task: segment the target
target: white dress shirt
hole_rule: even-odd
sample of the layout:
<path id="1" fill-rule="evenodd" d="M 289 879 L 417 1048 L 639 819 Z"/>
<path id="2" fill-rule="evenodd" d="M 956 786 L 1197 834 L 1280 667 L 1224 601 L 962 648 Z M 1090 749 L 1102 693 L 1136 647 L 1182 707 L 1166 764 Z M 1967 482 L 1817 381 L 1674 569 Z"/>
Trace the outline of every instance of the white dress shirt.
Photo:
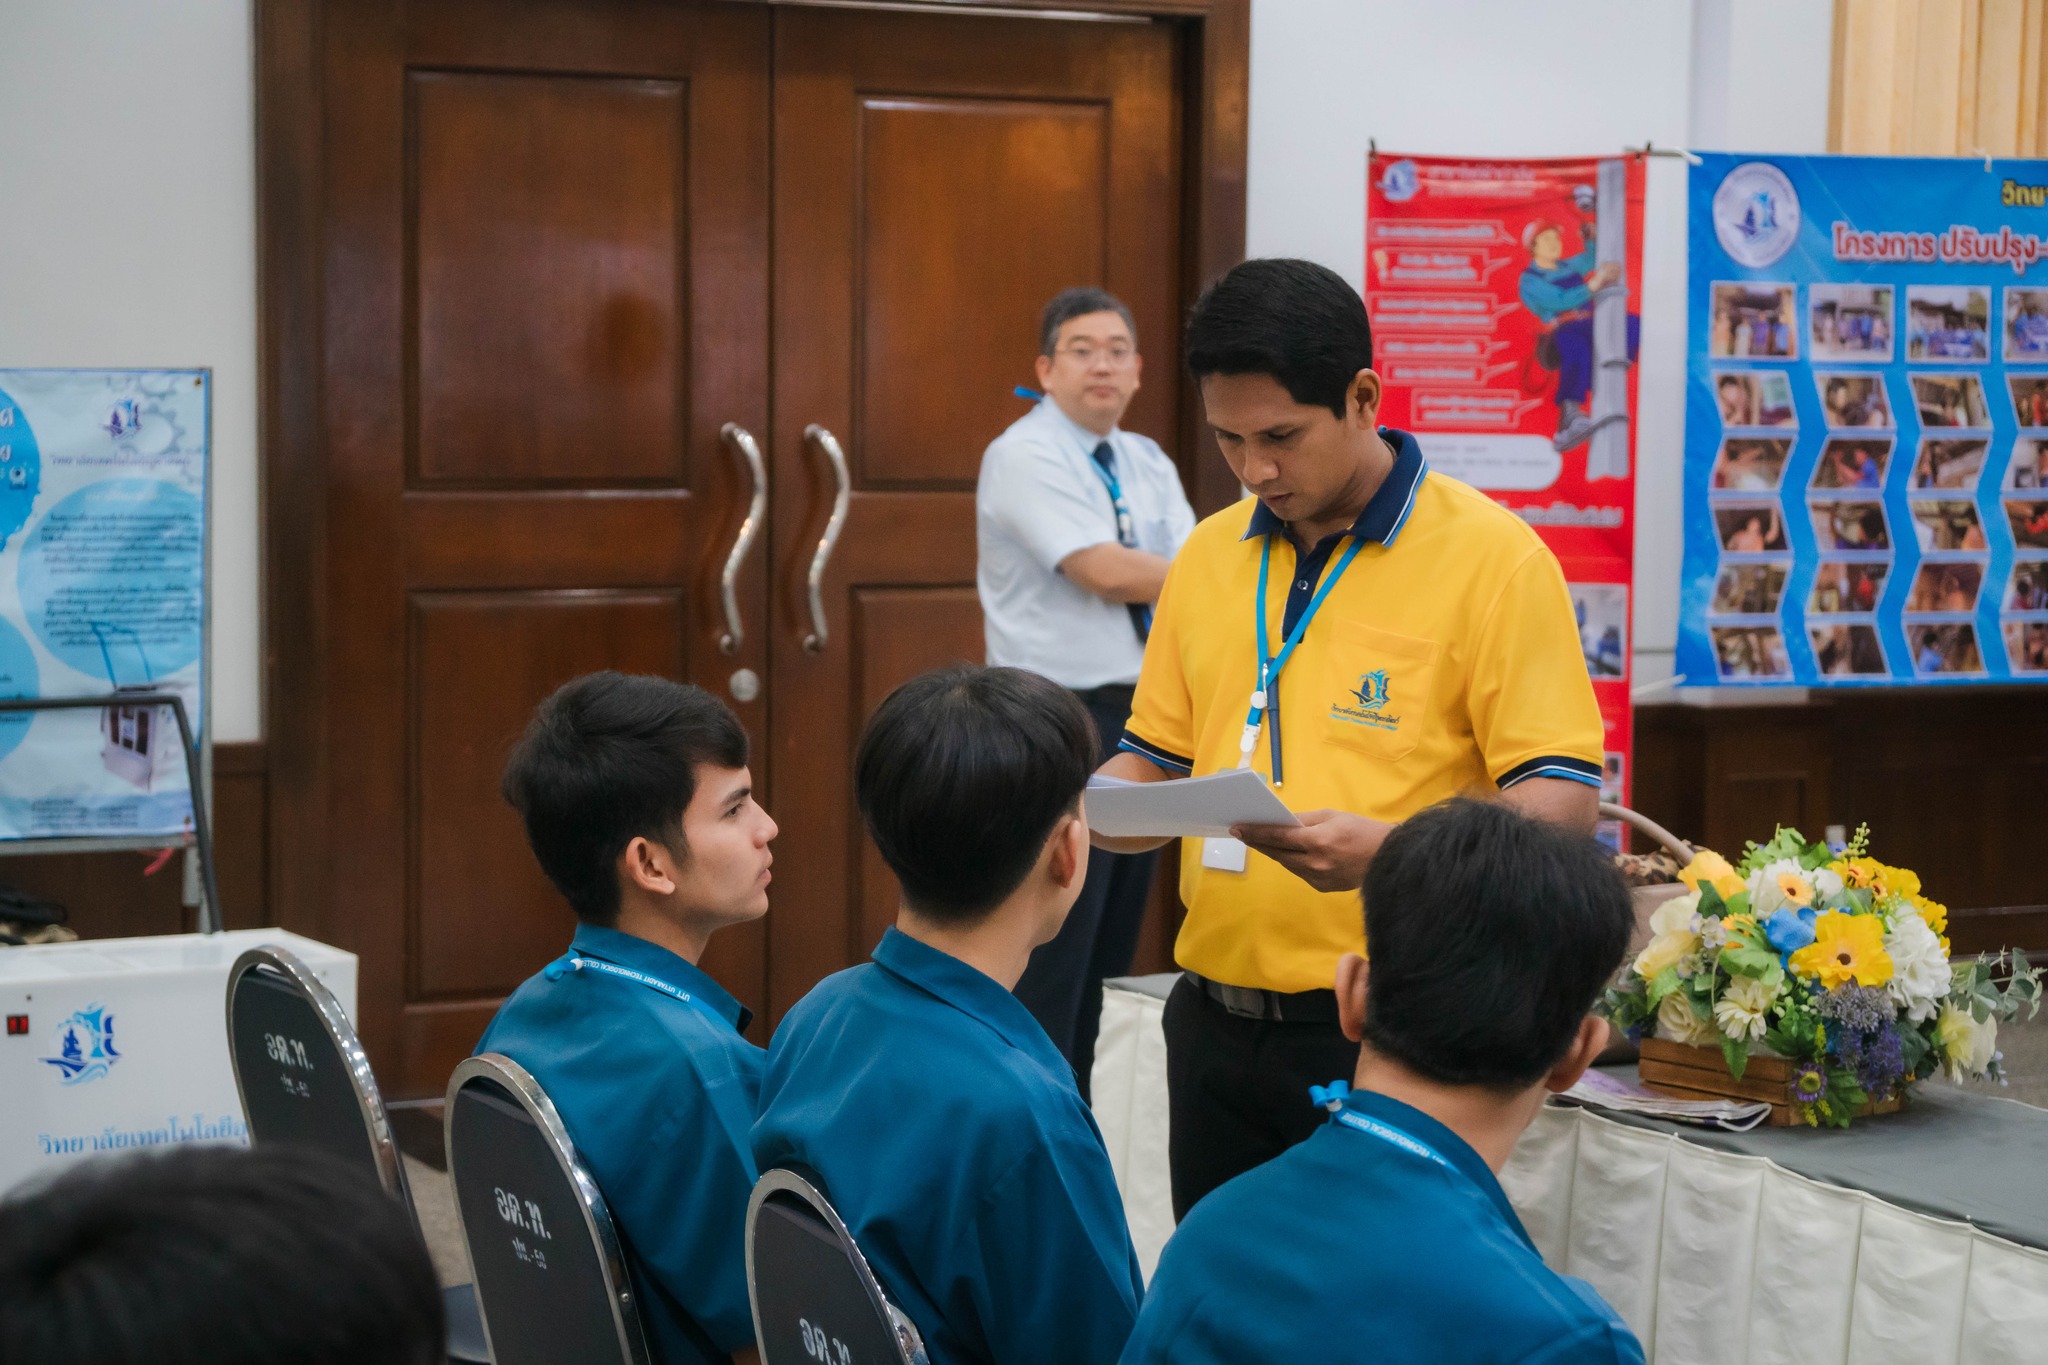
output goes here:
<path id="1" fill-rule="evenodd" d="M 1093 460 L 1092 450 L 1105 438 L 1112 444 L 1114 470 L 1133 519 L 1137 548 L 1170 559 L 1196 525 L 1172 460 L 1150 438 L 1118 429 L 1101 438 L 1069 419 L 1049 396 L 992 442 L 984 454 L 977 488 L 978 590 L 984 613 L 987 664 L 1029 668 L 1075 691 L 1137 680 L 1143 651 L 1126 604 L 1108 601 L 1069 581 L 1056 567 L 1067 555 L 1095 545 L 1118 543 L 1116 517 L 1109 491 Z"/>

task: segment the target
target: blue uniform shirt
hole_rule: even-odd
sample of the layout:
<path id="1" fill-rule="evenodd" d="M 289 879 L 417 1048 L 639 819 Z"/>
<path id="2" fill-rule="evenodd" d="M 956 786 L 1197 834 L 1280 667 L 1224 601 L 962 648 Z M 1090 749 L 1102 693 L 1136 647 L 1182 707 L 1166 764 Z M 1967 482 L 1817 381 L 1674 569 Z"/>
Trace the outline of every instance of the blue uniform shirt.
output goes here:
<path id="1" fill-rule="evenodd" d="M 1106 1365 L 1116 1359 L 1134 1320 L 1143 1289 L 1120 1198 L 1100 1135 L 1065 1062 L 1034 1018 L 1012 994 L 979 970 L 891 928 L 867 963 L 827 978 L 789 1012 L 771 1042 L 752 1148 L 760 1169 L 797 1163 L 814 1169 L 889 1296 L 918 1326 L 934 1365 L 993 1362 L 1003 1365 Z"/>
<path id="2" fill-rule="evenodd" d="M 532 1074 L 556 1106 L 571 1139 L 598 1186 L 625 1243 L 651 1351 L 661 1365 L 724 1361 L 729 1352 L 755 1343 L 744 1266 L 744 1218 L 755 1172 L 748 1141 L 765 1053 L 740 1035 L 748 1013 L 704 972 L 652 941 L 583 923 L 574 936 L 571 953 L 637 971 L 678 988 L 708 1010 L 603 970 L 544 971 L 522 984 L 493 1018 L 476 1050 L 506 1054 Z"/>
<path id="3" fill-rule="evenodd" d="M 1341 1114 L 1307 1140 L 1207 1195 L 1181 1224 L 1163 1254 L 1123 1361 L 1130 1365 L 1262 1365 L 1267 1362 L 1366 1359 L 1381 1363 L 1639 1365 L 1644 1357 L 1635 1337 L 1588 1285 L 1546 1268 L 1489 1168 L 1465 1142 L 1429 1116 L 1383 1095 L 1354 1091 Z"/>

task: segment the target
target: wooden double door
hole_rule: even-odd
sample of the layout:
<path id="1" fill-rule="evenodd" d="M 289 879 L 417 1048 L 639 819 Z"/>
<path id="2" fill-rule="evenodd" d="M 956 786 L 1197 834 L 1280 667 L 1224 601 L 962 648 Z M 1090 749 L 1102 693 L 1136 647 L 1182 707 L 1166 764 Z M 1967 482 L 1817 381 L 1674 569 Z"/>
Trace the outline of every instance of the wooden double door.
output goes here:
<path id="1" fill-rule="evenodd" d="M 374 1064 L 394 1093 L 435 1094 L 506 992 L 563 949 L 573 925 L 497 792 L 502 763 L 537 702 L 568 678 L 603 667 L 690 679 L 728 699 L 752 735 L 755 778 L 782 830 L 768 920 L 720 935 L 705 964 L 760 1015 L 759 1035 L 820 976 L 862 958 L 894 913 L 895 886 L 860 834 L 847 760 L 861 724 L 888 689 L 925 668 L 982 655 L 972 495 L 981 448 L 1022 410 L 1039 305 L 1061 286 L 1104 283 L 1133 305 L 1149 369 L 1127 424 L 1174 446 L 1182 421 L 1176 317 L 1184 300 L 1182 31 L 1170 23 L 787 7 L 710 0 L 359 0 L 272 8 L 264 59 L 298 40 L 306 88 L 266 76 L 267 118 L 296 118 L 303 146 L 267 131 L 268 213 L 295 206 L 300 218 L 264 240 L 303 247 L 308 269 L 268 268 L 281 296 L 265 313 L 316 338 L 271 392 L 304 419 L 305 447 L 271 451 L 273 906 L 277 919 L 361 954 L 360 1021 Z M 724 589 L 758 487 L 764 513 Z M 842 486 L 844 522 L 820 554 Z"/>

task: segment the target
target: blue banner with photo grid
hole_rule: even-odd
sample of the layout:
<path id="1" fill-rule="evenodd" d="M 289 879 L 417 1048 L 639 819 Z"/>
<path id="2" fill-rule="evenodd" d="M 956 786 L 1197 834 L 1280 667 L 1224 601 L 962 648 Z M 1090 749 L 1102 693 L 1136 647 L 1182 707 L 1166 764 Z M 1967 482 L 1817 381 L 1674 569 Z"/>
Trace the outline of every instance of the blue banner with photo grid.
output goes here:
<path id="1" fill-rule="evenodd" d="M 1690 258 L 1683 571 L 1677 669 L 1690 685 L 1876 685 L 2048 681 L 2048 162 L 1965 159 L 1706 155 L 1690 171 Z"/>

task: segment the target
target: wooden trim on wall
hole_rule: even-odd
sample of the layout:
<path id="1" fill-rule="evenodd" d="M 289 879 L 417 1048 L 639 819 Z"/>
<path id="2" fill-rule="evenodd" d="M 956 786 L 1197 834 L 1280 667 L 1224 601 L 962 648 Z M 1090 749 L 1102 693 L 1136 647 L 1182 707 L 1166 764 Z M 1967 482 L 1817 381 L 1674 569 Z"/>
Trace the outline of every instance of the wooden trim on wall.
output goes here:
<path id="1" fill-rule="evenodd" d="M 324 662 L 325 455 L 321 416 L 322 126 L 319 0 L 259 0 L 255 7 L 259 350 L 260 527 L 266 726 L 269 743 L 268 847 L 292 850 L 292 856 L 270 858 L 267 889 L 281 926 L 330 942 L 324 881 L 326 812 L 322 779 L 326 678 Z"/>

